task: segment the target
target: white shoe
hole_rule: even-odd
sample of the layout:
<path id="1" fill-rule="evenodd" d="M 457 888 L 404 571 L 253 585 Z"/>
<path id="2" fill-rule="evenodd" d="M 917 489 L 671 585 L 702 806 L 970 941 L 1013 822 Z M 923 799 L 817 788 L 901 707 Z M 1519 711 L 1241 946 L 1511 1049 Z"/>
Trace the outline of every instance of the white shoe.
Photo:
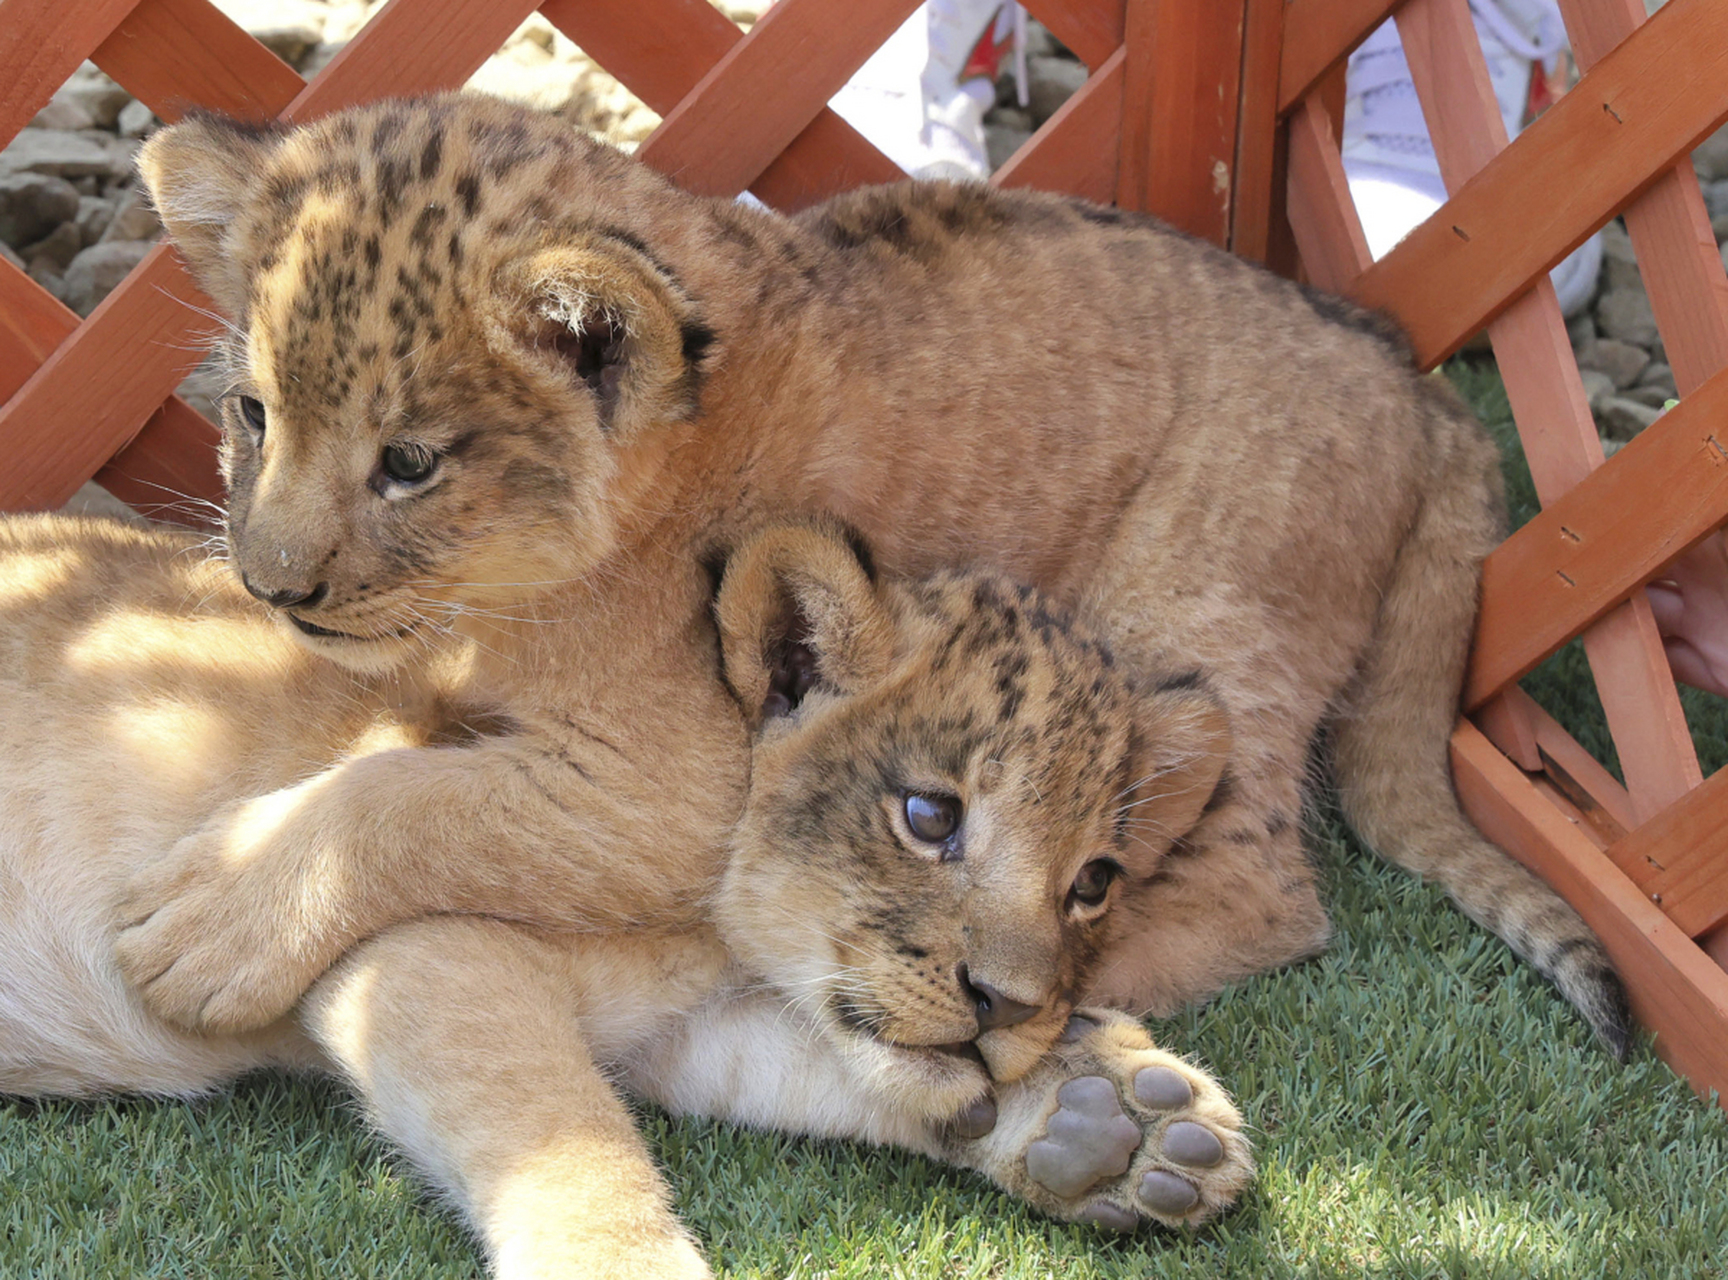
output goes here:
<path id="1" fill-rule="evenodd" d="M 1446 191 L 1394 22 L 1386 21 L 1348 59 L 1347 94 L 1341 148 L 1350 190 L 1373 257 L 1378 259 L 1444 202 Z M 1523 127 L 1535 67 L 1553 60 L 1567 48 L 1566 33 L 1553 0 L 1469 0 L 1495 95 L 1509 136 L 1516 137 Z M 1583 310 L 1593 298 L 1601 261 L 1600 235 L 1586 241 L 1550 272 L 1564 314 L 1571 316 Z"/>
<path id="2" fill-rule="evenodd" d="M 893 161 L 912 176 L 981 180 L 988 176 L 983 117 L 995 102 L 995 77 L 1002 56 L 1024 32 L 1018 4 L 1008 0 L 929 0 L 861 67 L 828 105 Z"/>

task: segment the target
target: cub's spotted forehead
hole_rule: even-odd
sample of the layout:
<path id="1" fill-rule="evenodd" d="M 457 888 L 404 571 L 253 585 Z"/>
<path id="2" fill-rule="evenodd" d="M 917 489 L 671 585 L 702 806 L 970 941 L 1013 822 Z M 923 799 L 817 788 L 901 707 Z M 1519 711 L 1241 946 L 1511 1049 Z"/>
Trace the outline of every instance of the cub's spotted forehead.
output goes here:
<path id="1" fill-rule="evenodd" d="M 527 231 L 567 222 L 577 212 L 560 200 L 580 176 L 620 177 L 632 167 L 623 155 L 591 141 L 553 118 L 536 116 L 487 99 L 452 95 L 409 102 L 383 102 L 277 133 L 255 202 L 258 232 L 288 234 L 314 205 L 383 236 L 401 230 L 420 240 L 461 227 L 514 239 Z"/>
<path id="2" fill-rule="evenodd" d="M 1048 762 L 1113 768 L 1132 731 L 1132 691 L 1106 646 L 1026 585 L 979 574 L 941 575 L 913 587 L 918 610 L 935 624 L 915 663 L 929 695 L 908 702 L 908 709 L 941 729 L 955 757 L 1002 749 L 1011 740 L 1017 753 Z"/>

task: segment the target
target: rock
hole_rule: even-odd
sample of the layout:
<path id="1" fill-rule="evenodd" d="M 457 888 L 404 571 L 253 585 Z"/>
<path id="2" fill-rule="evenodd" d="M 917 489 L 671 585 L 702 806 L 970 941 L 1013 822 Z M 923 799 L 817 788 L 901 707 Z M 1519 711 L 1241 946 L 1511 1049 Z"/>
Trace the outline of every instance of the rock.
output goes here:
<path id="1" fill-rule="evenodd" d="M 1013 155 L 1032 135 L 1031 130 L 1015 128 L 1007 124 L 993 122 L 985 124 L 985 137 L 987 161 L 991 171 L 998 169 L 1010 159 Z"/>
<path id="2" fill-rule="evenodd" d="M 68 178 L 107 175 L 111 170 L 113 161 L 107 135 L 95 130 L 77 131 L 25 129 L 0 154 L 0 177 L 16 173 L 36 173 Z"/>
<path id="3" fill-rule="evenodd" d="M 1588 404 L 1593 414 L 1600 414 L 1601 410 L 1614 396 L 1616 390 L 1612 380 L 1608 375 L 1592 369 L 1580 369 L 1580 376 Z"/>
<path id="4" fill-rule="evenodd" d="M 115 210 L 111 222 L 102 237 L 103 242 L 126 241 L 153 241 L 161 232 L 161 225 L 153 209 L 141 191 L 133 190 L 126 193 Z"/>
<path id="5" fill-rule="evenodd" d="M 1676 385 L 1672 368 L 1668 363 L 1653 360 L 1639 376 L 1635 385 L 1640 387 L 1653 386 L 1663 388 L 1671 398 L 1677 396 Z"/>
<path id="6" fill-rule="evenodd" d="M 116 123 L 121 136 L 129 138 L 142 138 L 156 127 L 157 120 L 150 108 L 141 102 L 134 101 L 121 111 Z"/>
<path id="7" fill-rule="evenodd" d="M 96 127 L 97 123 L 90 111 L 82 103 L 57 96 L 36 113 L 27 127 L 65 131 L 78 131 Z"/>
<path id="8" fill-rule="evenodd" d="M 1660 416 L 1660 410 L 1625 397 L 1616 396 L 1608 399 L 1595 415 L 1602 432 L 1610 438 L 1625 441 L 1630 440 Z"/>
<path id="9" fill-rule="evenodd" d="M 340 46 L 353 38 L 364 25 L 371 15 L 381 5 L 382 0 L 369 3 L 365 0 L 335 0 L 327 7 L 323 35 L 324 41 Z"/>
<path id="10" fill-rule="evenodd" d="M 1728 180 L 1728 128 L 1724 128 L 1709 137 L 1693 152 L 1692 159 L 1701 181 L 1708 182 Z"/>
<path id="11" fill-rule="evenodd" d="M 1614 221 L 1602 227 L 1603 267 L 1599 287 L 1605 292 L 1620 289 L 1643 289 L 1641 278 L 1628 232 L 1620 222 Z"/>
<path id="12" fill-rule="evenodd" d="M 1597 300 L 1595 316 L 1601 333 L 1607 337 L 1621 340 L 1654 351 L 1660 342 L 1660 334 L 1656 327 L 1648 296 L 1640 289 L 1622 289 L 1607 290 Z"/>
<path id="13" fill-rule="evenodd" d="M 39 263 L 43 263 L 58 274 L 63 274 L 70 263 L 83 247 L 81 234 L 73 221 L 67 221 L 60 224 L 47 236 L 36 243 L 20 250 L 21 256 L 34 267 Z"/>
<path id="14" fill-rule="evenodd" d="M 1631 387 L 1651 360 L 1649 352 L 1642 347 L 1612 338 L 1598 340 L 1590 344 L 1588 351 L 1579 353 L 1580 365 L 1607 374 L 1618 388 Z"/>
<path id="15" fill-rule="evenodd" d="M 1566 319 L 1566 326 L 1569 338 L 1573 346 L 1577 348 L 1595 340 L 1598 335 L 1594 319 L 1588 310 Z"/>
<path id="16" fill-rule="evenodd" d="M 1619 393 L 1621 397 L 1647 406 L 1657 410 L 1663 409 L 1668 401 L 1676 398 L 1671 389 L 1658 386 L 1635 386 Z"/>
<path id="17" fill-rule="evenodd" d="M 327 12 L 325 5 L 304 0 L 215 0 L 216 6 L 284 61 L 296 67 L 324 38 Z"/>
<path id="18" fill-rule="evenodd" d="M 15 248 L 39 240 L 59 224 L 77 218 L 80 200 L 77 189 L 62 178 L 40 173 L 27 172 L 0 176 L 0 241 Z"/>
<path id="19" fill-rule="evenodd" d="M 88 246 L 99 241 L 113 218 L 115 210 L 112 202 L 93 196 L 81 196 L 76 221 L 84 245 Z"/>
<path id="20" fill-rule="evenodd" d="M 1711 225 L 1714 238 L 1720 243 L 1728 239 L 1728 215 L 1711 218 Z"/>
<path id="21" fill-rule="evenodd" d="M 988 113 L 986 125 L 996 125 L 1011 130 L 1028 134 L 1034 131 L 1035 126 L 1030 112 L 1014 106 L 998 106 Z"/>
<path id="22" fill-rule="evenodd" d="M 53 269 L 52 264 L 44 258 L 31 264 L 28 269 L 29 276 L 46 291 L 58 300 L 64 301 L 65 293 L 63 277 Z"/>
<path id="23" fill-rule="evenodd" d="M 0 258 L 4 260 L 20 270 L 26 270 L 26 265 L 16 252 L 0 241 Z"/>
<path id="24" fill-rule="evenodd" d="M 76 104 L 89 118 L 91 127 L 108 129 L 114 126 L 121 111 L 132 99 L 128 92 L 91 63 L 86 62 L 55 95 L 55 99 Z"/>
<path id="25" fill-rule="evenodd" d="M 1040 126 L 1076 91 L 1087 81 L 1089 73 L 1083 64 L 1065 58 L 1053 57 L 1027 59 L 1030 105 L 1033 118 Z"/>
<path id="26" fill-rule="evenodd" d="M 1028 58 L 1035 57 L 1058 56 L 1062 50 L 1062 46 L 1042 23 L 1036 19 L 1029 17 L 1026 23 L 1026 34 L 1025 53 Z"/>
<path id="27" fill-rule="evenodd" d="M 139 241 L 113 241 L 95 245 L 85 249 L 74 258 L 65 275 L 65 302 L 80 315 L 88 315 L 152 248 L 151 243 Z"/>
<path id="28" fill-rule="evenodd" d="M 70 514 L 106 516 L 134 523 L 147 523 L 140 514 L 94 482 L 86 482 L 67 502 L 62 509 Z"/>

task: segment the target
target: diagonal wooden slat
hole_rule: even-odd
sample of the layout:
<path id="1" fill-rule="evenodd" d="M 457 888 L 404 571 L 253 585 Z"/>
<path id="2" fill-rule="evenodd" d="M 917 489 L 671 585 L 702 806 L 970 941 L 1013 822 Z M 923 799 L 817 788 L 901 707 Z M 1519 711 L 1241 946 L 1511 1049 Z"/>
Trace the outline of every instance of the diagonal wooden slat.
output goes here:
<path id="1" fill-rule="evenodd" d="M 196 309 L 209 307 L 169 249 L 157 247 L 0 411 L 0 435 L 12 464 L 0 478 L 0 508 L 57 507 L 137 433 L 197 360 L 193 333 L 210 322 Z M 461 84 L 533 9 L 532 0 L 391 0 L 313 83 L 283 105 L 284 115 L 305 118 L 375 97 L 414 93 Z"/>
<path id="2" fill-rule="evenodd" d="M 1288 0 L 1283 19 L 1283 38 L 1277 85 L 1278 108 L 1281 113 L 1290 113 L 1332 71 L 1337 68 L 1368 35 L 1391 15 L 1400 0 Z"/>
<path id="3" fill-rule="evenodd" d="M 1282 198 L 1275 199 L 1276 185 L 1282 178 L 1281 138 L 1277 108 L 1277 70 L 1283 35 L 1284 0 L 1247 0 L 1241 78 L 1241 96 L 1231 199 L 1229 246 L 1232 252 L 1256 262 L 1266 262 L 1270 256 L 1275 224 L 1282 216 Z"/>
<path id="4" fill-rule="evenodd" d="M 1713 0 L 1673 0 L 1597 64 L 1575 87 L 1451 196 L 1444 216 L 1427 219 L 1350 286 L 1349 294 L 1369 307 L 1398 310 L 1424 367 L 1433 366 L 1480 329 L 1578 244 L 1728 117 L 1728 7 Z M 1427 287 L 1436 278 L 1449 282 L 1444 291 Z"/>
<path id="5" fill-rule="evenodd" d="M 1287 202 L 1290 222 L 1309 280 L 1321 288 L 1341 293 L 1366 270 L 1372 259 L 1366 238 L 1349 192 L 1331 120 L 1316 94 L 1307 97 L 1288 121 L 1289 169 Z"/>
<path id="6" fill-rule="evenodd" d="M 1095 74 L 1103 64 L 1124 42 L 1125 20 L 1125 0 L 1034 0 L 1024 7 L 1040 20 L 1052 34 L 1076 55 Z"/>
<path id="7" fill-rule="evenodd" d="M 1714 1089 L 1728 1097 L 1728 974 L 1706 955 L 1552 804 L 1467 721 L 1454 732 L 1451 748 L 1455 784 L 1467 813 L 1485 836 L 1513 854 L 1557 889 L 1579 912 L 1605 945 L 1627 985 L 1638 1019 L 1656 1032 L 1656 1051 L 1702 1094 Z"/>
<path id="8" fill-rule="evenodd" d="M 1574 635 L 1628 597 L 1687 548 L 1728 519 L 1728 372 L 1723 371 L 1682 401 L 1597 470 L 1527 523 L 1488 557 L 1483 568 L 1483 605 L 1464 693 L 1465 708 L 1472 709 L 1531 670 Z"/>
<path id="9" fill-rule="evenodd" d="M 142 0 L 90 56 L 93 62 L 165 121 L 177 120 L 194 104 L 249 119 L 273 116 L 304 87 L 302 77 L 207 0 Z"/>
<path id="10" fill-rule="evenodd" d="M 737 27 L 703 0 L 550 0 L 540 12 L 657 112 L 668 114 L 742 37 Z M 904 173 L 832 110 L 825 106 L 749 186 L 753 193 L 774 207 L 791 212 L 853 186 L 897 181 Z"/>
<path id="11" fill-rule="evenodd" d="M 1607 855 L 1683 932 L 1696 938 L 1728 921 L 1728 829 L 1728 771 L 1719 771 L 1703 784 L 1610 847 Z"/>
<path id="12" fill-rule="evenodd" d="M 1604 616 L 1583 638 L 1609 728 L 1619 748 L 1634 809 L 1641 819 L 1652 816 L 1701 781 L 1696 755 L 1648 603 L 1640 596 Z M 1544 276 L 1489 324 L 1488 329 L 1540 497 L 1548 503 L 1602 462 L 1602 450 L 1552 284 Z M 1487 165 L 1508 141 L 1467 0 L 1410 0 L 1396 15 L 1399 33 L 1445 184 L 1455 190 Z M 1448 219 L 1444 207 L 1435 218 Z"/>
<path id="13" fill-rule="evenodd" d="M 0 99 L 0 148 L 10 142 L 126 15 L 138 0 L 93 0 L 70 6 L 63 0 L 0 0 L 0 67 L 4 67 L 8 83 Z"/>
<path id="14" fill-rule="evenodd" d="M 854 0 L 842 24 L 824 0 L 781 0 L 713 66 L 696 88 L 674 108 L 638 152 L 639 157 L 697 194 L 731 196 L 747 189 L 822 110 L 828 100 L 916 7 L 917 0 Z"/>
<path id="15" fill-rule="evenodd" d="M 1122 117 L 1125 49 L 1116 50 L 1013 157 L 992 176 L 991 183 L 1006 188 L 1024 187 L 1071 193 L 1101 203 L 1109 203 L 1116 193 L 1118 148 L 1115 141 Z"/>

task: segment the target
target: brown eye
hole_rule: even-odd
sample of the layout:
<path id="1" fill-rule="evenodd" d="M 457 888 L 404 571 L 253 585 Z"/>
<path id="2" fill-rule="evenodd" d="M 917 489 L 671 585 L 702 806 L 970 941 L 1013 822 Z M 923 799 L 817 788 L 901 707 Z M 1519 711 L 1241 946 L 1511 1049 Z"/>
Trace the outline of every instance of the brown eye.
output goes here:
<path id="1" fill-rule="evenodd" d="M 245 425 L 255 440 L 261 440 L 265 432 L 267 417 L 265 407 L 257 398 L 242 395 L 239 399 L 240 415 Z"/>
<path id="2" fill-rule="evenodd" d="M 437 461 L 436 456 L 423 446 L 412 444 L 391 444 L 382 451 L 381 468 L 384 474 L 391 479 L 401 483 L 414 483 L 426 479 L 435 468 Z"/>
<path id="3" fill-rule="evenodd" d="M 1074 881 L 1069 892 L 1070 907 L 1076 904 L 1094 908 L 1104 901 L 1110 885 L 1122 869 L 1116 863 L 1107 859 L 1095 859 L 1082 866 Z"/>
<path id="4" fill-rule="evenodd" d="M 962 814 L 961 802 L 953 796 L 910 793 L 905 796 L 904 813 L 909 827 L 915 837 L 927 843 L 940 844 L 952 837 L 959 828 Z"/>

